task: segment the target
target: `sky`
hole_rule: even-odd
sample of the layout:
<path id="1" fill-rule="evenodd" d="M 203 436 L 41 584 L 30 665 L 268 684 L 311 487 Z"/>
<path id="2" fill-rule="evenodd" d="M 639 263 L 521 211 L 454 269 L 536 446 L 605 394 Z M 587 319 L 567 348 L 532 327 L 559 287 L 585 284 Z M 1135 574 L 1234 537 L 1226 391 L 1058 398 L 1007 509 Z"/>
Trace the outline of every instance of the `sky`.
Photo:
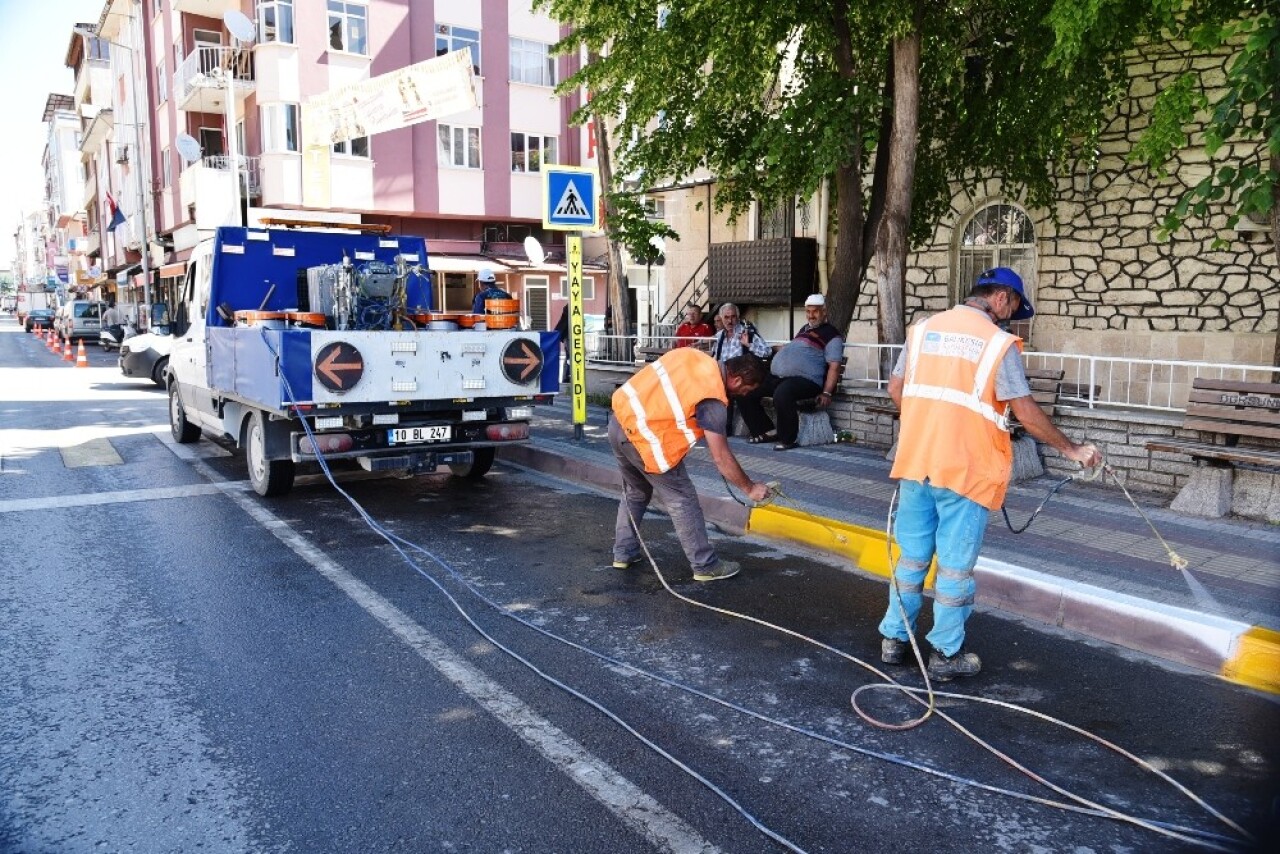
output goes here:
<path id="1" fill-rule="evenodd" d="M 74 24 L 84 22 L 97 23 L 106 0 L 0 0 L 0 114 L 5 118 L 0 130 L 0 269 L 12 269 L 15 250 L 13 235 L 23 213 L 40 208 L 43 194 L 41 159 L 46 139 L 46 126 L 41 118 L 49 93 L 73 94 L 73 73 L 64 63 Z"/>

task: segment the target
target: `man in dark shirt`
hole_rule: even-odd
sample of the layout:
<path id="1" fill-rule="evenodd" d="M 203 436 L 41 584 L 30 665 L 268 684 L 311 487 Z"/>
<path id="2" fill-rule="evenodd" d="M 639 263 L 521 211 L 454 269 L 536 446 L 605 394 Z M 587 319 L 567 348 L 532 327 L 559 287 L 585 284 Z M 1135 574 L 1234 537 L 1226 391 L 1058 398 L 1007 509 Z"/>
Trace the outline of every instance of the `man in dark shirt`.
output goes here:
<path id="1" fill-rule="evenodd" d="M 473 302 L 472 314 L 485 314 L 485 301 L 489 299 L 511 299 L 510 294 L 496 285 L 496 278 L 491 268 L 482 268 L 477 275 L 476 284 L 478 290 Z"/>

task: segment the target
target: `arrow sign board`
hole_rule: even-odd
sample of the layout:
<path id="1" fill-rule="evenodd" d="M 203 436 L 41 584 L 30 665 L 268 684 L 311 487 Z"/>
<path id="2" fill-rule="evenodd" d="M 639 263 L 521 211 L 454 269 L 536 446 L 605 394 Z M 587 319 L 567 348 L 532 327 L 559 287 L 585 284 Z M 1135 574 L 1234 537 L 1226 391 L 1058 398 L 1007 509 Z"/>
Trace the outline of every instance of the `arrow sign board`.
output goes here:
<path id="1" fill-rule="evenodd" d="M 520 339 L 510 342 L 504 349 L 502 355 L 502 371 L 509 380 L 516 383 L 529 384 L 540 377 L 542 364 L 542 353 L 539 347 L 527 339 Z"/>
<path id="2" fill-rule="evenodd" d="M 355 386 L 361 379 L 364 367 L 362 356 L 356 348 L 348 343 L 339 341 L 324 346 L 317 354 L 315 361 L 315 375 L 323 386 L 333 392 L 346 392 Z"/>
<path id="3" fill-rule="evenodd" d="M 599 230 L 599 211 L 598 180 L 594 169 L 543 164 L 543 199 L 544 227 L 551 230 L 589 231 Z"/>

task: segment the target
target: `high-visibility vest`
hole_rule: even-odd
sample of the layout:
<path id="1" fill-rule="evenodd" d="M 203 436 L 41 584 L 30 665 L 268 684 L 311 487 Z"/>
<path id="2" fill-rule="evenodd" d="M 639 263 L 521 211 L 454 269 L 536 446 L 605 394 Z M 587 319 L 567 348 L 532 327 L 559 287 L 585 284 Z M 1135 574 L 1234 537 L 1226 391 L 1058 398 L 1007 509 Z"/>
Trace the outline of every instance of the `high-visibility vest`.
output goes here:
<path id="1" fill-rule="evenodd" d="M 612 395 L 612 410 L 625 434 L 638 451 L 648 473 L 663 473 L 676 466 L 703 435 L 695 416 L 696 404 L 707 399 L 715 399 L 727 404 L 728 400 L 720 364 L 708 354 L 696 348 L 681 348 L 669 352 L 640 370 Z"/>
<path id="2" fill-rule="evenodd" d="M 984 313 L 959 307 L 914 324 L 908 334 L 908 350 L 902 395 L 899 440 L 891 477 L 919 481 L 951 490 L 994 510 L 1002 506 L 1012 468 L 1012 449 L 1009 435 L 1008 404 L 997 402 L 995 391 L 997 371 L 1010 346 L 1022 346 L 1019 338 L 996 327 Z"/>

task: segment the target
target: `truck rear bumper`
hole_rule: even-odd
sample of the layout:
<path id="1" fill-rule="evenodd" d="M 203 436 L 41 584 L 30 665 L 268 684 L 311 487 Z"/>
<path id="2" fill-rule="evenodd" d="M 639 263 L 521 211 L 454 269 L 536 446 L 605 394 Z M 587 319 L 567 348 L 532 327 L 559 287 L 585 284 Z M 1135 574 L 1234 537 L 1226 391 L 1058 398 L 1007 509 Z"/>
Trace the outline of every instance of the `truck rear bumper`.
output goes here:
<path id="1" fill-rule="evenodd" d="M 304 432 L 292 432 L 290 439 L 290 455 L 294 462 L 316 462 L 322 456 L 326 459 L 358 459 L 367 470 L 410 469 L 415 466 L 394 463 L 378 464 L 379 468 L 370 468 L 364 460 L 410 460 L 417 457 L 436 456 L 440 465 L 449 462 L 470 462 L 471 449 L 528 442 L 530 424 L 525 421 L 496 422 L 450 423 L 451 435 L 449 441 L 391 445 L 388 429 L 347 430 L 313 433 L 309 436 Z M 456 454 L 467 454 L 467 459 L 446 460 L 441 458 Z"/>

